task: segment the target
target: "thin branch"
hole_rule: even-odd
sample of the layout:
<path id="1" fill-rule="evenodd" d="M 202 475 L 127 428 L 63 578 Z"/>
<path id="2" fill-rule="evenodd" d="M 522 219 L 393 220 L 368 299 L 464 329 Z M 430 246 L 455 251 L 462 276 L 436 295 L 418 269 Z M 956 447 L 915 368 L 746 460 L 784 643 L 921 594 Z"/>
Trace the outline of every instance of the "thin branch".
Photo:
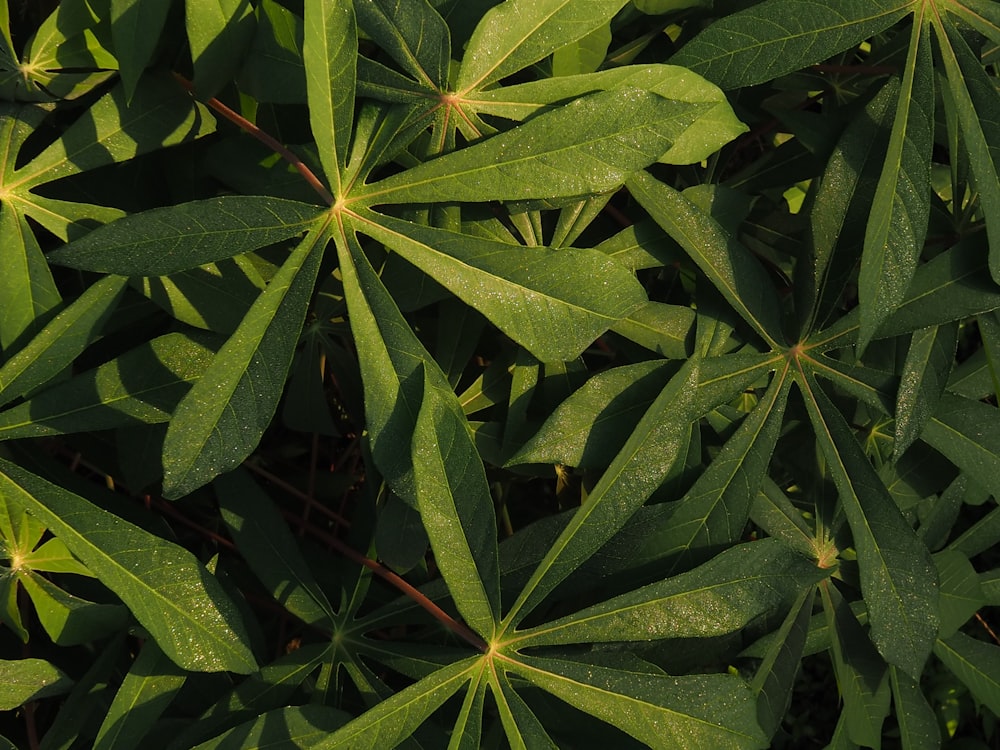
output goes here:
<path id="1" fill-rule="evenodd" d="M 207 100 L 205 104 L 211 108 L 277 153 L 294 167 L 320 196 L 326 204 L 331 206 L 336 202 L 334 198 L 311 169 L 294 153 L 270 135 L 245 118 L 240 115 L 214 97 Z M 194 89 L 193 84 L 181 75 L 173 73 L 174 78 L 189 92 L 193 93 Z"/>

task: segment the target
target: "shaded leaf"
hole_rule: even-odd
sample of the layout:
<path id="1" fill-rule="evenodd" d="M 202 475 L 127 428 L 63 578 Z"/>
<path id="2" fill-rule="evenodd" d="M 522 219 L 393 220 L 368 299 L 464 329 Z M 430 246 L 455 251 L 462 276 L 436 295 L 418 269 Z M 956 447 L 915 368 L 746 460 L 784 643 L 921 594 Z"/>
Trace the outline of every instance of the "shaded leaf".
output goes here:
<path id="1" fill-rule="evenodd" d="M 170 422 L 164 444 L 164 495 L 175 498 L 188 493 L 241 463 L 254 449 L 275 413 L 320 265 L 327 236 L 326 223 L 315 225 L 283 264 L 233 335 L 220 350 L 209 367 L 179 404 Z"/>

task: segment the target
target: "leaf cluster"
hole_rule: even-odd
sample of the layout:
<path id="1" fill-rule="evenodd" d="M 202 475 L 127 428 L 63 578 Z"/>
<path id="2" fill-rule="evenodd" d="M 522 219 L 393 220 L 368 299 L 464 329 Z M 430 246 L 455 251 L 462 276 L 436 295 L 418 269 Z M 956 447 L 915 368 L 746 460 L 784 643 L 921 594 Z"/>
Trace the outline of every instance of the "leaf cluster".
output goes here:
<path id="1" fill-rule="evenodd" d="M 0 0 L 0 705 L 15 720 L 0 745 L 37 748 L 644 747 L 723 748 L 991 746 L 1000 709 L 1000 485 L 1000 57 L 1000 7 L 989 0 L 778 0 L 713 6 L 700 0 L 69 0 L 32 10 Z"/>

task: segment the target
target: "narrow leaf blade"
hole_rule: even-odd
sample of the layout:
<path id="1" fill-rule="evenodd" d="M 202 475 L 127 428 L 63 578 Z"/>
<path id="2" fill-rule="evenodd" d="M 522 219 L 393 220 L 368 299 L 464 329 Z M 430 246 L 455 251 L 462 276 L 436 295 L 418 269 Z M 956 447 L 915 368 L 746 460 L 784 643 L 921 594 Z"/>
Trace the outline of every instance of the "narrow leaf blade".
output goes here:
<path id="1" fill-rule="evenodd" d="M 595 250 L 569 248 L 557 251 L 492 241 L 366 212 L 358 224 L 358 230 L 375 238 L 404 257 L 477 310 L 542 361 L 560 361 L 574 359 L 602 333 L 646 301 L 645 293 L 633 274 Z"/>
<path id="2" fill-rule="evenodd" d="M 323 209 L 306 203 L 261 196 L 222 196 L 214 198 L 136 213 L 94 230 L 83 237 L 48 254 L 49 262 L 77 269 L 130 276 L 157 276 L 170 274 L 227 258 L 285 240 L 302 233 L 322 215 Z"/>
<path id="3" fill-rule="evenodd" d="M 175 498 L 187 494 L 243 461 L 254 449 L 276 410 L 318 272 L 327 235 L 327 223 L 317 223 L 291 254 L 252 307 L 238 329 L 222 348 L 209 368 L 179 404 L 170 423 L 164 444 L 164 495 Z"/>
<path id="4" fill-rule="evenodd" d="M 876 473 L 844 418 L 817 384 L 813 381 L 804 394 L 811 421 L 834 480 L 853 535 L 861 573 L 862 592 L 868 609 L 872 639 L 885 659 L 918 680 L 937 634 L 938 616 L 937 576 L 929 552 L 903 517 Z"/>
<path id="5" fill-rule="evenodd" d="M 306 0 L 303 53 L 306 76 L 310 123 L 323 167 L 335 197 L 341 197 L 344 190 L 341 181 L 347 158 L 353 119 L 358 45 L 356 22 L 353 4 L 348 0 Z"/>
<path id="6" fill-rule="evenodd" d="M 172 661 L 186 669 L 196 671 L 226 670 L 246 674 L 256 671 L 257 666 L 248 645 L 248 638 L 236 609 L 219 584 L 189 552 L 117 517 L 77 495 L 44 480 L 7 461 L 0 459 L 0 497 L 5 502 L 25 509 L 55 534 L 106 586 L 117 594 Z"/>

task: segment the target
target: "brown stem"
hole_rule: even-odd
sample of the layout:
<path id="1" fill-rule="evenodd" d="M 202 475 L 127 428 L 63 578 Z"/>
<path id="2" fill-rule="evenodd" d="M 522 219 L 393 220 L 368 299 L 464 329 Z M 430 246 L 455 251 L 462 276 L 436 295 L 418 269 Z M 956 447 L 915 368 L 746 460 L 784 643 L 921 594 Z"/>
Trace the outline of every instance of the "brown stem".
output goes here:
<path id="1" fill-rule="evenodd" d="M 334 205 L 335 199 L 311 169 L 297 156 L 285 146 L 251 122 L 234 111 L 214 97 L 205 102 L 208 106 L 266 145 L 295 167 L 312 188 L 317 192 L 327 205 Z M 188 91 L 194 93 L 193 84 L 185 78 L 175 72 L 172 76 Z"/>

